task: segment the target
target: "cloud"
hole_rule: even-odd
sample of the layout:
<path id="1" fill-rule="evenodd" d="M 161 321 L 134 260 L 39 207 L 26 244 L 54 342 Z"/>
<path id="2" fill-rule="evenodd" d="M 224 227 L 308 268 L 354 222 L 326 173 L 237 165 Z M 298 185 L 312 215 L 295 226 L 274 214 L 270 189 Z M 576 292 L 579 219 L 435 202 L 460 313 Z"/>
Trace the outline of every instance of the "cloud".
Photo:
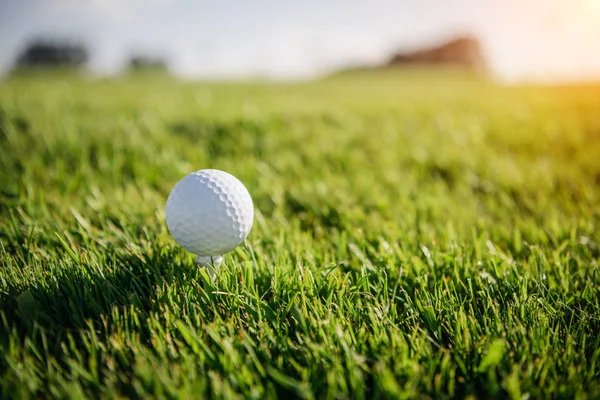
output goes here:
<path id="1" fill-rule="evenodd" d="M 76 12 L 83 12 L 92 13 L 117 22 L 126 22 L 134 19 L 140 10 L 146 10 L 149 8 L 163 7 L 175 2 L 177 0 L 57 0 L 58 5 L 67 11 Z"/>

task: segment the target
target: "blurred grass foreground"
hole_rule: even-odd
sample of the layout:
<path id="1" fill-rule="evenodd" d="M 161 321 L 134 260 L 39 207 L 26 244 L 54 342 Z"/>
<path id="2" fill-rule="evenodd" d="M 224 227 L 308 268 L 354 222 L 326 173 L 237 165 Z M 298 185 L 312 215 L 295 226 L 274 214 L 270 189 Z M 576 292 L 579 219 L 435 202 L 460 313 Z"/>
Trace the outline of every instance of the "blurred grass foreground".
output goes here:
<path id="1" fill-rule="evenodd" d="M 462 73 L 421 70 L 349 72 L 309 83 L 184 83 L 165 77 L 137 76 L 92 80 L 81 77 L 16 74 L 0 82 L 0 393 L 3 398 L 51 397 L 220 398 L 437 398 L 474 396 L 485 398 L 596 398 L 600 396 L 600 232 L 600 87 L 503 87 Z M 240 177 L 254 198 L 256 214 L 253 230 L 244 245 L 225 257 L 224 270 L 214 283 L 170 237 L 164 219 L 164 207 L 169 190 L 184 175 L 200 168 L 219 168 Z"/>

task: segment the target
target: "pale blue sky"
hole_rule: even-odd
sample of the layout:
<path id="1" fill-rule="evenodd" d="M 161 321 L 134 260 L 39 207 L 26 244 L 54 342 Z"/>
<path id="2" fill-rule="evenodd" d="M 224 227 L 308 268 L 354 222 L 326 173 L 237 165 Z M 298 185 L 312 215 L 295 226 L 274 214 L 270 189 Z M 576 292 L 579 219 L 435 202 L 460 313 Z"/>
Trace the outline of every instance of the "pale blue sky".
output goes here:
<path id="1" fill-rule="evenodd" d="M 287 77 L 304 76 L 329 70 L 346 63 L 374 62 L 386 58 L 392 50 L 430 43 L 462 32 L 473 33 L 481 39 L 495 72 L 504 79 L 574 79 L 580 77 L 600 78 L 600 0 L 307 0 L 301 1 L 275 0 L 0 0 L 0 71 L 8 68 L 27 39 L 36 36 L 81 38 L 92 50 L 92 68 L 103 73 L 119 70 L 132 50 L 141 49 L 170 56 L 173 71 L 185 76 L 241 76 L 257 74 Z"/>

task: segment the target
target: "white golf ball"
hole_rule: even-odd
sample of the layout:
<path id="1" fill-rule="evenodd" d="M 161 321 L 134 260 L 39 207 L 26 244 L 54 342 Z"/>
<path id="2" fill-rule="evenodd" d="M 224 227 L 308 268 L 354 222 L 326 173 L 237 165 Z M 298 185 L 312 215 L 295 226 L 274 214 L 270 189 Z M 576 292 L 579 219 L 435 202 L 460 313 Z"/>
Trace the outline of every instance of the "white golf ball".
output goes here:
<path id="1" fill-rule="evenodd" d="M 242 243 L 249 233 L 252 227 L 254 216 L 254 211 L 252 199 L 247 189 L 237 178 L 226 172 L 213 169 L 203 169 L 192 173 L 181 179 L 173 188 L 166 203 L 166 220 L 169 231 L 175 240 L 186 250 L 201 257 L 214 257 L 222 255 L 232 250 Z"/>

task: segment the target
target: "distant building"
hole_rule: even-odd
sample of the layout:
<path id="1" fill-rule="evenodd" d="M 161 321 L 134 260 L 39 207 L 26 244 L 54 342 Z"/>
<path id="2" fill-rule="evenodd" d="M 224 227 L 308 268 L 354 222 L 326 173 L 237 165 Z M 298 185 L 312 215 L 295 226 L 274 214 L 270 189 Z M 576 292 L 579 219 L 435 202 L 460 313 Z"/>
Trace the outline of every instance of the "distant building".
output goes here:
<path id="1" fill-rule="evenodd" d="M 81 44 L 55 42 L 39 40 L 30 43 L 18 57 L 15 63 L 15 68 L 42 67 L 82 67 L 87 63 L 89 58 L 87 49 Z"/>
<path id="2" fill-rule="evenodd" d="M 472 37 L 466 36 L 456 38 L 438 46 L 426 48 L 411 52 L 398 52 L 391 57 L 385 66 L 390 67 L 413 65 L 455 66 L 477 71 L 482 71 L 487 69 L 487 65 L 482 48 L 478 40 Z"/>

